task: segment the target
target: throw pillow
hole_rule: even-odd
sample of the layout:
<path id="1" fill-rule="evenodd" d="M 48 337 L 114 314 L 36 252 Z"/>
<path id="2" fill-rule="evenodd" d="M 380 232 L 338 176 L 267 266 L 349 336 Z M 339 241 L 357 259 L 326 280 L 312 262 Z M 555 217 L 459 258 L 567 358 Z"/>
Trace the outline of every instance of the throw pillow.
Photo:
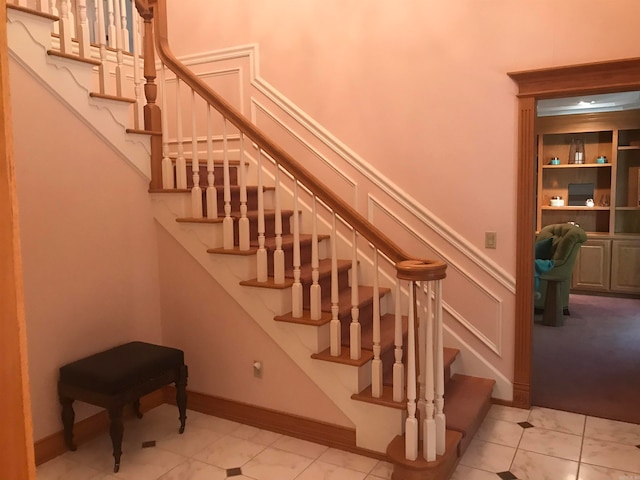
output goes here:
<path id="1" fill-rule="evenodd" d="M 541 240 L 535 243 L 535 259 L 548 260 L 552 258 L 553 237 L 550 237 L 543 240 Z"/>

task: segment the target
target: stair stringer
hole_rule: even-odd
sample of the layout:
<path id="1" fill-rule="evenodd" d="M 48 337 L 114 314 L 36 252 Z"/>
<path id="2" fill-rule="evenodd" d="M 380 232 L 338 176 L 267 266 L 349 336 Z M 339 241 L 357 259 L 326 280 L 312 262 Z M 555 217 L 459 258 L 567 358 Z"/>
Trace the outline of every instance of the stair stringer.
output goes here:
<path id="1" fill-rule="evenodd" d="M 242 307 L 279 346 L 325 393 L 356 427 L 356 446 L 383 453 L 395 436 L 402 434 L 404 415 L 403 410 L 352 400 L 351 396 L 367 387 L 371 381 L 371 361 L 360 367 L 315 360 L 310 357 L 328 346 L 329 338 L 328 325 L 319 327 L 274 321 L 274 317 L 288 312 L 291 308 L 291 288 L 279 290 L 241 286 L 240 281 L 256 277 L 256 255 L 224 255 L 207 253 L 207 248 L 219 247 L 221 224 L 195 225 L 177 222 L 189 205 L 189 194 L 171 194 L 155 193 L 150 196 L 155 219 Z"/>
<path id="2" fill-rule="evenodd" d="M 78 61 L 50 56 L 46 51 L 51 49 L 52 37 L 52 20 L 32 14 L 9 8 L 7 12 L 7 30 L 9 54 L 55 97 L 79 118 L 121 158 L 146 179 L 150 180 L 150 140 L 148 136 L 139 135 L 133 136 L 127 133 L 132 112 L 130 104 L 94 98 L 89 96 L 93 89 L 94 77 L 92 66 Z"/>

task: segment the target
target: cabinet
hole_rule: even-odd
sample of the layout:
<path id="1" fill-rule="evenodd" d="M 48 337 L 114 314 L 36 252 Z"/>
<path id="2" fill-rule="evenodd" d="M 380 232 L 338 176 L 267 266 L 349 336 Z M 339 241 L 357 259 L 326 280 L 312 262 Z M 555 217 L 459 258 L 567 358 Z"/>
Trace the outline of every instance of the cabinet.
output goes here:
<path id="1" fill-rule="evenodd" d="M 576 263 L 572 284 L 573 290 L 640 294 L 640 110 L 538 118 L 536 123 L 537 141 L 537 202 L 536 223 L 537 231 L 549 224 L 572 222 L 579 224 L 587 233 L 589 240 L 582 245 Z M 576 141 L 584 145 L 584 163 L 576 164 L 568 158 Z"/>

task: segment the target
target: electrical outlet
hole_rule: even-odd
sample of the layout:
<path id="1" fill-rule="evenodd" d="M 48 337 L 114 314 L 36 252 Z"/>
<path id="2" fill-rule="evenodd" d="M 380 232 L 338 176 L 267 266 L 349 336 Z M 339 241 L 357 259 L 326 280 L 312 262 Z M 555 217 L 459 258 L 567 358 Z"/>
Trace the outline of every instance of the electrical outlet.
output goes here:
<path id="1" fill-rule="evenodd" d="M 490 249 L 496 249 L 497 247 L 497 232 L 485 232 L 485 248 Z"/>
<path id="2" fill-rule="evenodd" d="M 262 378 L 263 372 L 263 365 L 261 361 L 257 360 L 253 362 L 253 371 L 254 377 L 261 378 Z"/>

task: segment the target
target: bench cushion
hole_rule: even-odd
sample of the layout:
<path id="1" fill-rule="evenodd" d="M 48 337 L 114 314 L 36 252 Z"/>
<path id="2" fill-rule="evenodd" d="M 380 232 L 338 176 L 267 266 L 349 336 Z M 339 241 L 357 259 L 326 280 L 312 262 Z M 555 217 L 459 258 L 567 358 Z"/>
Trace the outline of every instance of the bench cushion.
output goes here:
<path id="1" fill-rule="evenodd" d="M 68 364 L 60 368 L 60 382 L 104 394 L 111 395 L 121 392 L 184 364 L 184 352 L 178 349 L 141 342 L 130 342 L 90 356 Z"/>

